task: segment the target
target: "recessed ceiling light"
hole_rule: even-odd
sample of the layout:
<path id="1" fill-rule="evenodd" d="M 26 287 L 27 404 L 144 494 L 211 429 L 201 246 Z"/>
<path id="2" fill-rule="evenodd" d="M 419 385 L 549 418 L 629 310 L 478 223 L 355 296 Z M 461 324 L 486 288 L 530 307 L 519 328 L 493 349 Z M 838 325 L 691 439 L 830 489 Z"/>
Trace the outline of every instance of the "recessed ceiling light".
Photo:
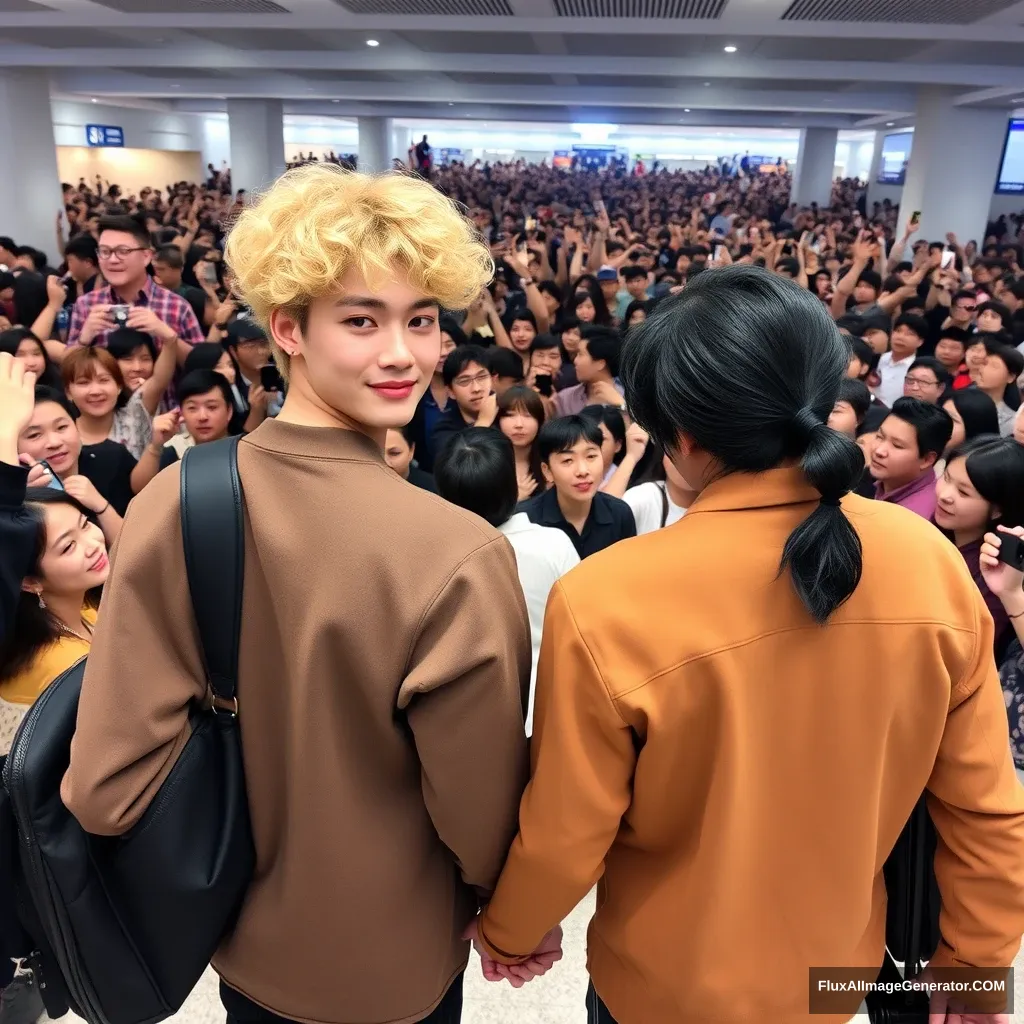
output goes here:
<path id="1" fill-rule="evenodd" d="M 97 98 L 92 98 L 91 101 L 92 103 L 96 103 L 98 102 Z"/>
<path id="2" fill-rule="evenodd" d="M 684 108 L 684 113 L 690 113 L 692 109 L 688 108 Z"/>
<path id="3" fill-rule="evenodd" d="M 728 45 L 724 47 L 724 52 L 731 54 L 737 52 L 737 47 L 733 45 Z"/>
<path id="4" fill-rule="evenodd" d="M 454 106 L 454 103 L 449 101 L 448 106 Z"/>
<path id="5" fill-rule="evenodd" d="M 711 83 L 709 82 L 704 82 L 704 87 L 710 87 Z"/>
<path id="6" fill-rule="evenodd" d="M 366 45 L 370 47 L 377 47 L 380 45 L 378 40 L 374 39 L 366 39 Z"/>
<path id="7" fill-rule="evenodd" d="M 887 122 L 886 125 L 886 127 L 892 127 L 894 126 L 894 122 Z"/>
<path id="8" fill-rule="evenodd" d="M 340 103 L 340 100 L 338 99 L 332 99 L 332 101 L 330 102 L 336 103 Z"/>

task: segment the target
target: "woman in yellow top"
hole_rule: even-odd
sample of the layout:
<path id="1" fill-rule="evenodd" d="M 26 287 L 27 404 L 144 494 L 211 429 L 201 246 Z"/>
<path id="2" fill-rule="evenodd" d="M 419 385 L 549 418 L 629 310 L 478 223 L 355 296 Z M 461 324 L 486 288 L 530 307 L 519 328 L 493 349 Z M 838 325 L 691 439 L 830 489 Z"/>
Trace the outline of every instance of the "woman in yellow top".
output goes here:
<path id="1" fill-rule="evenodd" d="M 0 647 L 0 756 L 7 753 L 23 714 L 51 682 L 89 652 L 100 588 L 108 576 L 109 562 L 102 530 L 88 519 L 88 510 L 64 491 L 46 488 L 31 488 L 26 492 L 25 507 L 38 523 L 31 569 L 23 580 L 13 628 Z"/>

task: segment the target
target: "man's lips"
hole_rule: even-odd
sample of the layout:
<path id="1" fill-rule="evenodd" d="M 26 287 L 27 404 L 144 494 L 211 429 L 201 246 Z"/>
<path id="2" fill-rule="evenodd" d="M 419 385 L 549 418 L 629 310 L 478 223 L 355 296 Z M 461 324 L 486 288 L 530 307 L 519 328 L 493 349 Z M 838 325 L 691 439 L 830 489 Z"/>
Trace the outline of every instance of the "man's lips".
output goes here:
<path id="1" fill-rule="evenodd" d="M 404 381 L 389 381 L 369 385 L 379 394 L 384 397 L 392 399 L 402 399 L 409 396 L 414 388 L 416 381 L 406 380 Z"/>

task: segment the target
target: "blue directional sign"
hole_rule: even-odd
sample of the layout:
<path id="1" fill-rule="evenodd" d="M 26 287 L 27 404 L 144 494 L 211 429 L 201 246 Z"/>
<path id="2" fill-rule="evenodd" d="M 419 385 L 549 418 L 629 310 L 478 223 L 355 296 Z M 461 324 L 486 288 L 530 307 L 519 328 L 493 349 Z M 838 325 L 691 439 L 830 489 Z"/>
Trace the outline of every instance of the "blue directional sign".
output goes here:
<path id="1" fill-rule="evenodd" d="M 88 147 L 125 147 L 123 127 L 115 126 L 87 124 L 86 129 L 86 136 Z"/>

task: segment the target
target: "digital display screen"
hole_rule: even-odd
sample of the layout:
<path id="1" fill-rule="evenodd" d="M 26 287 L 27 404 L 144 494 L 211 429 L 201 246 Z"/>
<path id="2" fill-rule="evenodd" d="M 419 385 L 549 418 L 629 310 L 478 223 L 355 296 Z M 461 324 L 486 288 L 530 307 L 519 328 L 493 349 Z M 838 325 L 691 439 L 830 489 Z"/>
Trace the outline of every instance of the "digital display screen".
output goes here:
<path id="1" fill-rule="evenodd" d="M 913 132 L 904 132 L 887 135 L 883 140 L 881 159 L 877 179 L 878 184 L 899 185 L 905 184 L 906 170 L 909 162 L 913 141 Z"/>
<path id="2" fill-rule="evenodd" d="M 995 190 L 997 194 L 1024 194 L 1024 120 L 1015 119 L 1010 122 Z"/>

